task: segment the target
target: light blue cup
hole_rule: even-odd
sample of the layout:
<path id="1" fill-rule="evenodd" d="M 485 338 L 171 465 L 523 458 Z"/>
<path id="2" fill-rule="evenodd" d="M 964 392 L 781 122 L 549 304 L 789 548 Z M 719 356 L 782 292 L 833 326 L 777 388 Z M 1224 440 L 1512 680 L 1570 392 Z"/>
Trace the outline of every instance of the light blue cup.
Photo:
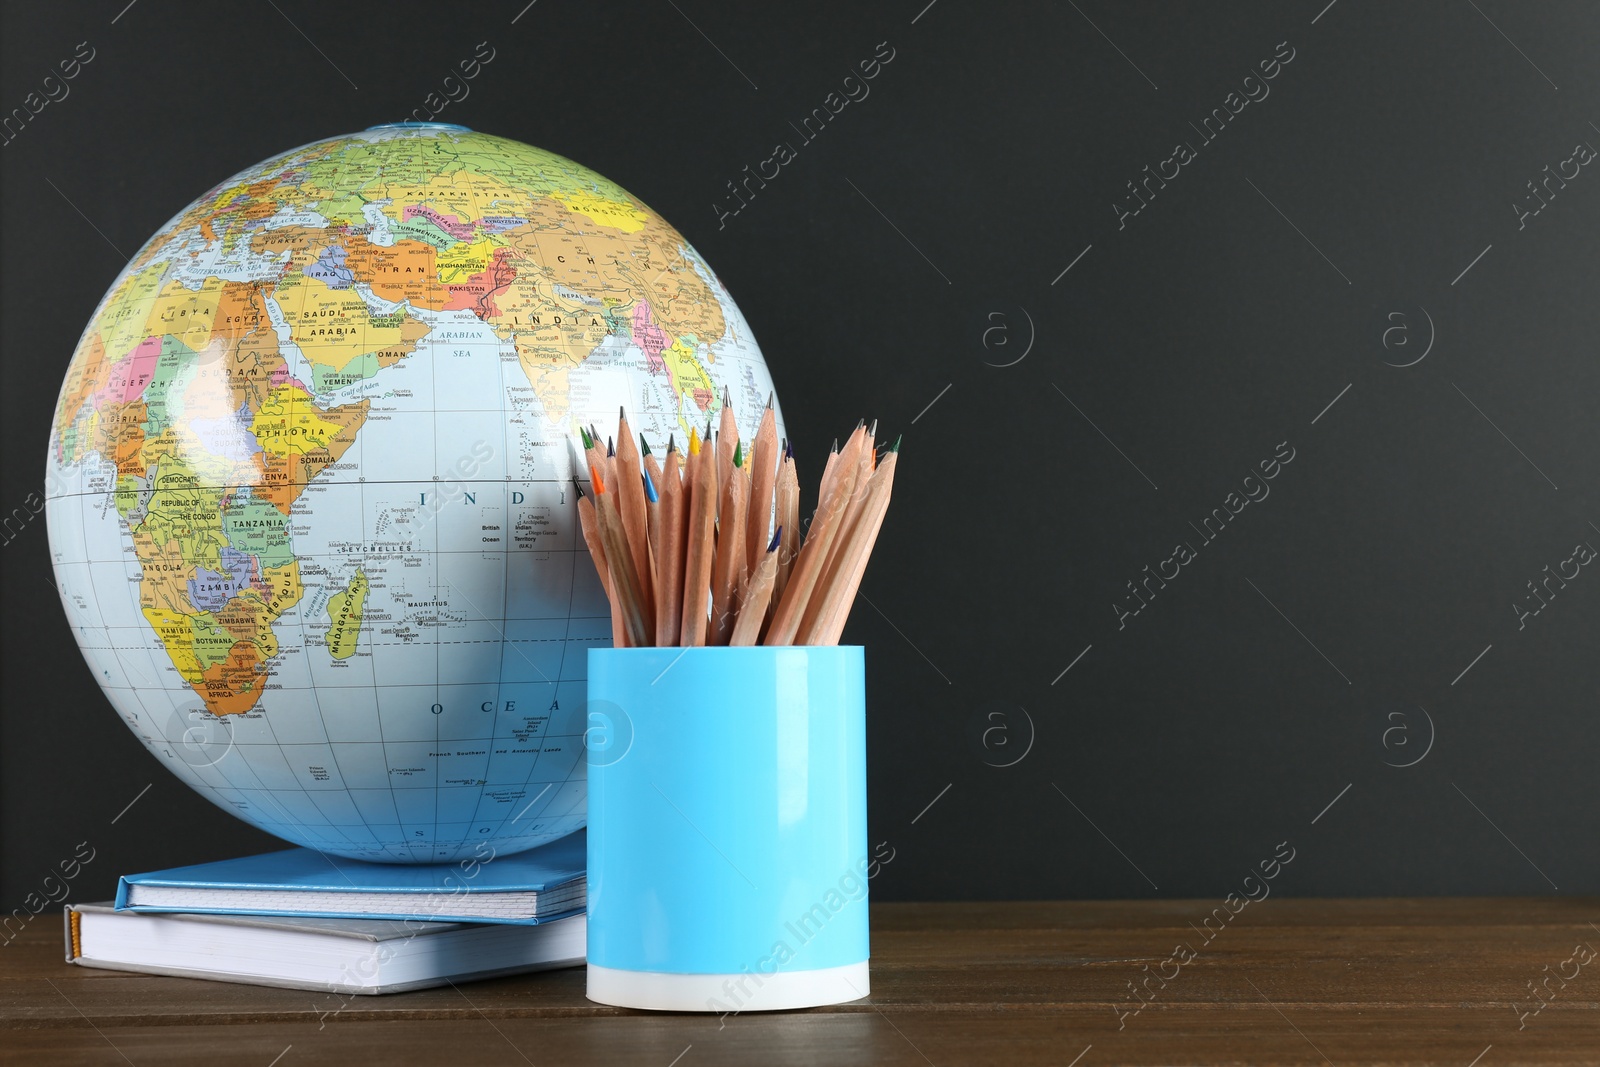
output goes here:
<path id="1" fill-rule="evenodd" d="M 602 1003 L 660 1010 L 735 1012 L 806 1007 L 854 1000 L 869 993 L 864 660 L 860 646 L 591 649 L 588 654 L 588 998 Z"/>

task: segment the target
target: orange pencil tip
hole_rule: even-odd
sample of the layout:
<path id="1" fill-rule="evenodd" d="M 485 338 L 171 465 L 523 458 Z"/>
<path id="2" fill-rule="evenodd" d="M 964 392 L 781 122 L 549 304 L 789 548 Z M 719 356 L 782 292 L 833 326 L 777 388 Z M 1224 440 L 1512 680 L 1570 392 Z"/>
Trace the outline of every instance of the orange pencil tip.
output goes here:
<path id="1" fill-rule="evenodd" d="M 595 466 L 590 465 L 592 484 L 597 495 L 605 493 L 605 486 L 598 470 Z"/>

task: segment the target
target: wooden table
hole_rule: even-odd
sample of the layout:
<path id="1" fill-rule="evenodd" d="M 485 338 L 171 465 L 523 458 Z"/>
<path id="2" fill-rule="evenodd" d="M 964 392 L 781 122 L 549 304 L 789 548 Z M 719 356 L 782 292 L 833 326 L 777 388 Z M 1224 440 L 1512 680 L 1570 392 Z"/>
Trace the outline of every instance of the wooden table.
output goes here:
<path id="1" fill-rule="evenodd" d="M 310 1064 L 546 1065 L 573 1063 L 691 1067 L 719 1064 L 1029 1065 L 1184 1064 L 1478 1064 L 1600 1064 L 1600 957 L 1584 966 L 1572 962 L 1576 945 L 1600 946 L 1600 901 L 1591 898 L 1320 900 L 1269 899 L 1249 905 L 1206 939 L 1202 924 L 1214 901 L 874 905 L 872 997 L 862 1002 L 801 1012 L 727 1018 L 634 1012 L 593 1005 L 583 996 L 583 970 L 574 969 L 392 996 L 355 998 L 340 1011 L 340 998 L 322 994 L 92 970 L 63 964 L 58 918 L 42 914 L 0 957 L 0 1062 L 23 1064 L 235 1064 L 288 1067 Z M 1138 1012 L 1128 985 L 1160 970 L 1170 978 L 1148 980 L 1150 1002 Z M 1539 1008 L 1528 983 L 1547 981 L 1549 1004 Z M 1188 962 L 1167 962 L 1181 942 L 1196 952 Z"/>

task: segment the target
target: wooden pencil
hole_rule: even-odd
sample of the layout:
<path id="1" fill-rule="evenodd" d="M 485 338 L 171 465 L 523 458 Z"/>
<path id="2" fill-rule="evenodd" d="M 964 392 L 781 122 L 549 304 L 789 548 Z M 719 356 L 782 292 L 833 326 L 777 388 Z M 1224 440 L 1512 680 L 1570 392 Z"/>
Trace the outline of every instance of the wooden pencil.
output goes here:
<path id="1" fill-rule="evenodd" d="M 783 597 L 774 615 L 763 643 L 770 645 L 794 645 L 810 599 L 824 570 L 833 540 L 843 519 L 850 487 L 841 477 L 835 477 L 832 484 L 821 498 Z M 857 449 L 862 438 L 858 429 L 841 452 L 830 458 L 836 472 L 844 471 L 854 474 Z"/>
<path id="2" fill-rule="evenodd" d="M 778 552 L 777 570 L 773 592 L 768 607 L 769 620 L 782 597 L 798 554 L 800 537 L 799 520 L 799 488 L 792 443 L 785 441 L 784 454 L 776 481 L 776 519 L 782 534 Z"/>
<path id="3" fill-rule="evenodd" d="M 675 442 L 670 438 L 662 470 L 662 484 L 660 490 L 660 510 L 661 532 L 657 561 L 658 587 L 656 630 L 656 643 L 660 648 L 678 645 L 681 626 L 684 556 L 684 537 L 687 517 L 686 498 L 679 471 Z"/>
<path id="4" fill-rule="evenodd" d="M 648 598 L 652 606 L 647 627 L 652 633 L 652 639 L 655 644 L 660 645 L 657 630 L 662 609 L 661 561 L 663 529 L 658 489 L 647 468 L 642 474 L 648 529 L 648 558 L 650 574 L 650 593 Z"/>
<path id="5" fill-rule="evenodd" d="M 822 476 L 819 482 L 817 499 L 819 503 L 826 497 L 837 478 L 838 470 L 838 461 L 840 449 L 839 441 L 835 437 L 825 464 Z"/>
<path id="6" fill-rule="evenodd" d="M 693 484 L 689 486 L 688 510 L 689 516 L 680 634 L 680 643 L 685 646 L 706 645 L 708 625 L 707 605 L 711 594 L 712 558 L 714 552 L 717 499 L 717 475 L 715 459 L 701 443 L 697 434 L 691 430 L 689 464 L 694 468 Z"/>
<path id="7" fill-rule="evenodd" d="M 729 389 L 725 386 L 722 400 L 722 404 L 715 444 L 719 492 L 721 487 L 728 485 L 731 481 L 733 466 L 733 456 L 740 443 L 738 428 L 734 414 Z"/>
<path id="8" fill-rule="evenodd" d="M 773 522 L 773 501 L 779 453 L 773 398 L 770 394 L 749 454 L 750 480 L 750 493 L 745 540 L 745 555 L 746 565 L 752 573 L 762 563 L 762 550 L 768 540 Z"/>
<path id="9" fill-rule="evenodd" d="M 691 427 L 686 455 L 670 436 L 665 454 L 658 459 L 642 434 L 636 440 L 622 411 L 616 440 L 602 439 L 592 427 L 577 427 L 592 481 L 590 494 L 574 477 L 580 528 L 611 608 L 614 647 L 693 645 L 773 646 L 838 644 L 886 515 L 898 461 L 899 438 L 878 458 L 875 423 L 860 422 L 842 445 L 835 439 L 822 475 L 808 534 L 802 535 L 799 519 L 800 486 L 793 444 L 777 438 L 775 408 L 771 397 L 748 450 L 739 438 L 728 389 L 723 390 L 722 433 L 707 440 Z M 708 436 L 716 419 L 708 417 Z"/>
<path id="10" fill-rule="evenodd" d="M 599 435 L 592 425 L 589 429 L 589 447 L 586 451 L 586 459 L 585 466 L 590 469 L 599 469 L 605 479 L 614 480 L 614 476 L 611 469 L 611 462 L 607 455 L 605 439 Z"/>
<path id="11" fill-rule="evenodd" d="M 774 535 L 753 573 L 746 595 L 740 607 L 737 620 L 729 640 L 730 646 L 751 646 L 758 643 L 767 614 L 767 608 L 772 597 L 778 565 L 778 553 L 782 532 L 780 528 Z"/>
<path id="12" fill-rule="evenodd" d="M 582 534 L 610 605 L 610 616 L 613 647 L 626 647 L 627 643 L 621 608 L 617 601 L 616 592 L 611 581 L 598 525 L 598 519 L 592 500 L 584 494 L 578 480 L 575 476 L 573 481 L 577 496 L 577 506 Z"/>
<path id="13" fill-rule="evenodd" d="M 614 502 L 620 515 L 625 542 L 631 554 L 635 577 L 638 583 L 638 604 L 643 615 L 647 631 L 653 635 L 654 625 L 654 602 L 652 589 L 649 541 L 649 520 L 643 483 L 641 458 L 624 410 L 619 407 L 619 422 L 615 456 Z"/>
<path id="14" fill-rule="evenodd" d="M 821 614 L 825 597 L 835 581 L 842 564 L 840 554 L 851 537 L 865 505 L 875 458 L 874 441 L 876 425 L 875 421 L 872 427 L 859 426 L 847 442 L 839 461 L 841 466 L 832 491 L 838 493 L 844 510 L 838 528 L 823 563 L 816 589 L 807 605 L 794 639 L 797 644 L 816 643 L 814 639 L 822 624 Z M 852 469 L 842 468 L 848 462 Z"/>
<path id="15" fill-rule="evenodd" d="M 639 447 L 644 471 L 649 474 L 659 493 L 663 490 L 663 468 L 651 449 L 644 435 L 639 433 Z"/>
<path id="16" fill-rule="evenodd" d="M 837 644 L 880 529 L 891 496 L 899 444 L 899 440 L 873 473 L 863 507 L 856 521 L 844 539 L 836 559 L 837 563 L 824 578 L 821 597 L 812 599 L 817 611 L 808 610 L 807 621 L 797 636 L 796 644 Z"/>
<path id="17" fill-rule="evenodd" d="M 595 491 L 595 503 L 601 540 L 604 546 L 608 569 L 616 590 L 616 603 L 622 615 L 628 641 L 633 646 L 647 646 L 651 636 L 641 609 L 641 591 L 620 517 L 598 469 L 592 469 L 591 476 Z"/>
<path id="18" fill-rule="evenodd" d="M 712 623 L 708 644 L 727 645 L 735 623 L 735 616 L 739 609 L 741 592 L 747 576 L 744 557 L 744 539 L 748 485 L 744 476 L 744 465 L 741 445 L 735 444 L 728 482 L 721 486 L 718 528 L 712 587 Z"/>

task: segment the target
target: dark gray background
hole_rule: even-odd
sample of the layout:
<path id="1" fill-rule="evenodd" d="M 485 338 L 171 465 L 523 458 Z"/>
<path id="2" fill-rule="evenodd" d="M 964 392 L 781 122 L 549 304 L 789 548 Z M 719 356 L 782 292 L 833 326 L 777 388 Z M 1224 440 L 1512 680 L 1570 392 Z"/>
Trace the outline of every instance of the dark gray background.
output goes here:
<path id="1" fill-rule="evenodd" d="M 1513 604 L 1583 541 L 1600 546 L 1594 233 L 1600 220 L 1600 167 L 1589 166 L 1520 230 L 1515 204 L 1581 141 L 1600 147 L 1600 10 L 1591 4 L 1305 2 L 1201 5 L 904 3 L 771 8 L 698 0 L 601 5 L 545 0 L 466 5 L 211 4 L 116 1 L 5 7 L 0 106 L 9 111 L 83 40 L 97 58 L 0 153 L 3 182 L 3 511 L 39 488 L 52 403 L 83 324 L 125 261 L 162 222 L 223 177 L 290 146 L 406 116 L 482 40 L 497 56 L 442 118 L 561 152 L 620 182 L 680 228 L 724 278 L 764 346 L 802 461 L 815 473 L 829 439 L 866 414 L 907 437 L 894 505 L 845 639 L 869 648 L 871 834 L 896 850 L 873 889 L 879 899 L 1221 896 L 1286 839 L 1297 856 L 1274 890 L 1294 894 L 1524 894 L 1600 892 L 1596 626 L 1600 626 L 1600 576 L 1589 567 L 1521 630 Z M 71 895 L 104 898 L 120 873 L 242 854 L 276 845 L 180 785 L 117 722 L 76 651 L 50 580 L 42 520 L 4 547 L 3 887 L 8 910 L 86 840 L 97 851 Z M 884 40 L 896 58 L 743 212 L 720 228 L 713 203 Z M 1275 50 L 1283 41 L 1295 58 L 1151 204 L 1119 230 L 1114 203 Z M 1200 546 L 1196 524 L 1285 440 L 1296 457 L 1215 542 Z M 1112 606 L 1184 539 L 1199 556 L 1123 629 Z"/>

